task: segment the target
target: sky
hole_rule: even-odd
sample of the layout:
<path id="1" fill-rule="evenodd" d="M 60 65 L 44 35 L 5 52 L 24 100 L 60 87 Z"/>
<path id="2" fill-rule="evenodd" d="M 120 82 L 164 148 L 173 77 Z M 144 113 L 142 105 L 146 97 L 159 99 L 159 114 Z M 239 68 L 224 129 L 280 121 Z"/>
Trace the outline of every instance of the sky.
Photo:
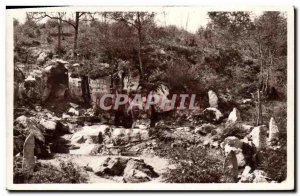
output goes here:
<path id="1" fill-rule="evenodd" d="M 204 10 L 202 12 L 199 8 L 198 10 L 180 9 L 181 10 L 171 9 L 173 10 L 169 10 L 162 12 L 157 12 L 156 16 L 155 17 L 155 22 L 159 25 L 163 26 L 168 25 L 174 25 L 178 27 L 179 28 L 183 28 L 192 33 L 195 33 L 202 25 L 204 28 L 209 21 L 208 12 Z M 24 22 L 26 17 L 26 13 L 25 12 L 21 12 L 14 16 L 14 17 L 22 23 Z M 252 18 L 256 16 L 262 15 L 262 11 L 255 11 L 253 12 L 252 13 Z"/>

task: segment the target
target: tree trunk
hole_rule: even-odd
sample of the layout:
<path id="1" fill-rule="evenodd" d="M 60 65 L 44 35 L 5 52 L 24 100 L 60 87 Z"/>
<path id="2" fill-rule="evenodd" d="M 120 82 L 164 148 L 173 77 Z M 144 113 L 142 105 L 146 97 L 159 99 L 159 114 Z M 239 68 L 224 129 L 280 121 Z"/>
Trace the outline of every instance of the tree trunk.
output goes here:
<path id="1" fill-rule="evenodd" d="M 62 22 L 61 19 L 59 19 L 58 24 L 58 42 L 57 51 L 59 56 L 61 56 L 61 26 Z"/>
<path id="2" fill-rule="evenodd" d="M 142 30 L 140 18 L 139 12 L 137 12 L 137 19 L 138 27 L 137 26 L 138 33 L 138 40 L 139 42 L 138 51 L 139 67 L 140 67 L 141 79 L 143 80 L 144 77 L 142 76 L 144 76 L 143 69 L 141 54 L 142 44 Z"/>
<path id="3" fill-rule="evenodd" d="M 79 23 L 80 13 L 78 12 L 76 12 L 75 23 L 74 28 L 75 32 L 74 37 L 74 41 L 73 52 L 75 59 L 77 56 L 77 51 L 78 43 L 78 39 Z"/>
<path id="4" fill-rule="evenodd" d="M 257 109 L 257 120 L 256 125 L 258 126 L 263 124 L 262 113 L 262 107 L 261 100 L 260 89 L 258 89 L 258 94 Z"/>

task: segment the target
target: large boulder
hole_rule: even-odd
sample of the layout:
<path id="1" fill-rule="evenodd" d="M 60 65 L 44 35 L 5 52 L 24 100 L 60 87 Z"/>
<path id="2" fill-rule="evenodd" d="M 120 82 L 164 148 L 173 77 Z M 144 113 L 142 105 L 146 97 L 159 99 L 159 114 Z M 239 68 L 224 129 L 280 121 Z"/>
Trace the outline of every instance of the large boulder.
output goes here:
<path id="1" fill-rule="evenodd" d="M 41 118 L 40 123 L 46 130 L 55 131 L 57 126 L 57 123 L 52 120 L 48 120 L 42 119 Z"/>
<path id="2" fill-rule="evenodd" d="M 233 183 L 237 182 L 238 178 L 238 164 L 237 160 L 236 155 L 233 151 L 230 151 L 230 152 L 226 157 L 224 164 L 223 178 L 223 182 L 228 183 Z"/>
<path id="3" fill-rule="evenodd" d="M 219 122 L 223 116 L 223 115 L 218 109 L 210 107 L 211 108 L 207 108 L 203 111 L 203 115 L 204 119 L 205 119 L 210 122 Z"/>
<path id="4" fill-rule="evenodd" d="M 230 124 L 235 123 L 239 121 L 241 121 L 240 112 L 236 109 L 238 108 L 234 108 L 232 112 L 230 113 L 228 118 L 226 124 Z"/>
<path id="5" fill-rule="evenodd" d="M 254 173 L 251 173 L 251 168 L 250 166 L 246 166 L 244 170 L 241 175 L 241 177 L 239 182 L 245 183 L 249 183 L 253 182 L 254 178 L 255 178 Z"/>
<path id="6" fill-rule="evenodd" d="M 236 137 L 232 136 L 225 138 L 224 142 L 221 143 L 221 147 L 223 148 L 226 155 L 228 155 L 231 151 L 235 153 L 237 160 L 238 165 L 239 167 L 243 167 L 246 163 L 244 154 L 243 153 L 243 149 L 242 151 L 243 143 Z"/>
<path id="7" fill-rule="evenodd" d="M 279 130 L 274 118 L 272 116 L 269 123 L 269 135 L 268 140 L 271 144 L 278 141 L 279 137 Z"/>
<path id="8" fill-rule="evenodd" d="M 42 65 L 46 62 L 48 55 L 46 52 L 41 52 L 38 57 L 36 61 L 38 65 Z"/>
<path id="9" fill-rule="evenodd" d="M 128 158 L 118 157 L 112 157 L 114 158 L 108 157 L 94 172 L 96 175 L 101 176 L 122 176 L 127 163 L 129 160 Z"/>
<path id="10" fill-rule="evenodd" d="M 257 149 L 261 149 L 266 147 L 267 141 L 267 130 L 268 130 L 266 126 L 264 125 L 260 126 L 254 127 L 250 134 L 250 137 L 252 140 Z"/>
<path id="11" fill-rule="evenodd" d="M 65 95 L 68 88 L 68 71 L 65 66 L 68 62 L 63 61 L 59 59 L 54 59 L 49 62 L 49 64 L 47 61 L 47 66 L 43 71 L 42 85 L 43 84 L 42 94 L 41 98 L 42 102 L 45 102 L 49 100 L 60 100 L 65 98 Z"/>
<path id="12" fill-rule="evenodd" d="M 209 100 L 209 104 L 211 108 L 218 108 L 218 98 L 215 92 L 211 90 L 209 90 L 208 94 Z"/>
<path id="13" fill-rule="evenodd" d="M 254 183 L 268 183 L 268 182 L 267 178 L 268 179 L 267 175 L 264 171 L 260 170 L 256 170 L 253 172 L 255 177 L 253 180 Z"/>
<path id="14" fill-rule="evenodd" d="M 31 133 L 26 139 L 24 143 L 23 152 L 23 156 L 22 169 L 25 173 L 25 180 L 28 180 L 29 176 L 34 172 L 35 162 L 34 152 L 35 146 L 35 138 L 33 134 Z"/>
<path id="15" fill-rule="evenodd" d="M 27 121 L 28 123 L 28 118 L 26 116 L 22 115 L 23 116 L 19 116 L 17 119 L 16 117 L 15 121 L 18 125 L 19 124 L 25 128 L 28 126 Z"/>
<path id="16" fill-rule="evenodd" d="M 145 182 L 149 181 L 153 178 L 156 178 L 160 176 L 154 171 L 154 170 L 152 166 L 148 165 L 143 161 L 145 160 L 131 159 L 130 159 L 127 164 L 125 169 L 124 170 L 123 181 L 127 183 L 134 183 Z"/>

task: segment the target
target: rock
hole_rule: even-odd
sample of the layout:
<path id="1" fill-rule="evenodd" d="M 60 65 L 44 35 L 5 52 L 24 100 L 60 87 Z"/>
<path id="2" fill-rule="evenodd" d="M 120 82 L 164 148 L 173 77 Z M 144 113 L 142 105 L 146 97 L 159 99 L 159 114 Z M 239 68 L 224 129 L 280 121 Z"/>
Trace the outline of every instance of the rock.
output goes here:
<path id="1" fill-rule="evenodd" d="M 203 117 L 207 120 L 211 122 L 218 122 L 223 116 L 223 115 L 218 109 L 210 107 L 211 108 L 206 108 L 203 112 Z"/>
<path id="2" fill-rule="evenodd" d="M 232 112 L 230 113 L 228 118 L 226 124 L 230 124 L 235 123 L 239 121 L 241 121 L 241 119 L 239 111 L 238 112 L 237 108 L 234 108 Z"/>
<path id="3" fill-rule="evenodd" d="M 242 128 L 249 133 L 251 132 L 254 127 L 254 126 L 244 124 L 243 123 Z"/>
<path id="4" fill-rule="evenodd" d="M 229 137 L 227 137 L 221 145 L 222 148 L 224 148 L 224 151 L 227 156 L 232 150 L 235 154 L 237 159 L 237 161 L 239 167 L 243 167 L 246 163 L 242 148 L 243 144 L 237 137 L 231 136 Z"/>
<path id="5" fill-rule="evenodd" d="M 65 113 L 63 113 L 62 116 L 63 119 L 71 118 L 71 116 Z"/>
<path id="6" fill-rule="evenodd" d="M 48 56 L 49 55 L 45 52 L 44 52 L 40 53 L 40 54 L 37 59 L 37 61 L 36 61 L 38 65 L 43 65 L 45 63 Z"/>
<path id="7" fill-rule="evenodd" d="M 28 118 L 26 116 L 22 115 L 23 116 L 20 116 L 17 118 L 15 120 L 16 123 L 21 125 L 25 128 L 28 126 L 27 121 Z"/>
<path id="8" fill-rule="evenodd" d="M 33 134 L 31 133 L 26 139 L 24 143 L 23 150 L 23 157 L 22 168 L 25 173 L 25 177 L 26 181 L 27 181 L 30 175 L 33 174 L 35 165 L 34 148 L 35 150 L 35 138 Z"/>
<path id="9" fill-rule="evenodd" d="M 237 137 L 233 136 L 230 136 L 226 138 L 225 139 L 221 145 L 222 148 L 225 148 L 226 144 L 227 145 L 231 147 L 238 148 L 242 148 L 242 143 Z"/>
<path id="10" fill-rule="evenodd" d="M 140 120 L 136 120 L 133 124 L 132 128 L 147 129 L 151 128 L 150 127 L 150 123 L 151 123 L 150 119 L 138 119 Z"/>
<path id="11" fill-rule="evenodd" d="M 36 81 L 34 77 L 30 75 L 25 79 L 25 82 L 35 82 Z"/>
<path id="12" fill-rule="evenodd" d="M 252 103 L 252 99 L 243 99 L 242 102 L 244 104 L 251 104 Z"/>
<path id="13" fill-rule="evenodd" d="M 35 106 L 35 110 L 38 112 L 40 112 L 42 109 L 42 107 L 40 106 Z"/>
<path id="14" fill-rule="evenodd" d="M 206 135 L 207 134 L 213 132 L 211 131 L 216 129 L 216 126 L 211 124 L 207 124 L 209 123 L 205 124 L 204 124 L 199 127 L 196 127 L 194 131 L 196 132 L 194 133 Z"/>
<path id="15" fill-rule="evenodd" d="M 223 181 L 227 183 L 233 183 L 237 182 L 238 176 L 238 165 L 236 155 L 233 151 L 230 151 L 230 152 L 226 157 L 224 164 L 224 172 Z"/>
<path id="16" fill-rule="evenodd" d="M 215 92 L 211 90 L 209 90 L 208 94 L 209 100 L 209 104 L 211 108 L 218 108 L 218 98 Z"/>
<path id="17" fill-rule="evenodd" d="M 118 157 L 112 157 L 114 158 L 108 157 L 99 167 L 94 173 L 99 176 L 107 176 L 105 175 L 114 176 L 122 176 L 127 163 L 129 160 L 128 158 Z"/>
<path id="18" fill-rule="evenodd" d="M 254 178 L 255 178 L 254 173 L 250 173 L 251 169 L 251 168 L 250 166 L 246 166 L 242 174 L 241 173 L 241 178 L 239 182 L 245 183 L 249 183 L 253 182 Z"/>
<path id="19" fill-rule="evenodd" d="M 269 135 L 268 140 L 271 144 L 277 141 L 278 141 L 279 137 L 279 130 L 274 118 L 272 116 L 269 123 Z"/>
<path id="20" fill-rule="evenodd" d="M 268 178 L 265 172 L 261 170 L 256 170 L 253 172 L 255 177 L 253 181 L 255 183 L 268 183 L 268 179 L 267 181 Z"/>
<path id="21" fill-rule="evenodd" d="M 77 109 L 71 108 L 68 110 L 68 114 L 73 115 L 79 116 L 79 111 L 75 110 Z"/>
<path id="22" fill-rule="evenodd" d="M 38 122 L 36 122 L 36 118 L 35 120 L 32 116 L 31 118 L 29 118 L 27 122 L 28 122 L 28 129 L 30 132 L 31 133 L 35 136 L 35 138 L 44 143 L 45 142 L 45 138 L 41 130 L 40 130 Z"/>
<path id="23" fill-rule="evenodd" d="M 131 129 L 117 128 L 113 128 L 111 131 L 111 137 L 113 140 L 115 145 L 123 145 L 127 144 L 131 142 L 138 142 L 145 141 L 150 139 L 149 134 L 149 130 L 143 129 Z"/>
<path id="24" fill-rule="evenodd" d="M 40 123 L 45 129 L 54 131 L 56 129 L 57 123 L 51 120 L 47 120 L 43 119 L 40 121 Z"/>
<path id="25" fill-rule="evenodd" d="M 250 134 L 250 136 L 253 142 L 257 149 L 261 149 L 266 147 L 267 139 L 267 127 L 264 125 L 260 126 L 254 127 Z"/>
<path id="26" fill-rule="evenodd" d="M 154 171 L 154 170 L 152 166 L 145 164 L 143 160 L 134 159 L 130 159 L 127 164 L 125 170 L 124 168 L 124 173 L 123 178 L 124 182 L 131 183 L 136 183 L 150 181 L 152 177 L 153 178 L 156 178 L 160 176 Z"/>
<path id="27" fill-rule="evenodd" d="M 70 103 L 72 102 L 69 103 L 71 107 L 76 109 L 77 108 L 80 106 L 74 103 Z"/>

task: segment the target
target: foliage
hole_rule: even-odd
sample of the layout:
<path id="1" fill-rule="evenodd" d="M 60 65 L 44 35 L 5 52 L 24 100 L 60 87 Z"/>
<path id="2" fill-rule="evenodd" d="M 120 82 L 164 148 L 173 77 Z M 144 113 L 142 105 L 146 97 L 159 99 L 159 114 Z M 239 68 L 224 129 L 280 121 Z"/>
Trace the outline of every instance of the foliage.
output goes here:
<path id="1" fill-rule="evenodd" d="M 59 167 L 54 166 L 50 164 L 36 164 L 36 166 L 34 170 L 34 173 L 30 176 L 28 184 L 29 183 L 83 183 L 87 182 L 87 177 L 83 172 L 83 170 L 76 166 L 74 163 L 70 162 L 65 162 L 61 161 L 59 165 Z M 24 183 L 25 178 L 25 174 L 23 170 L 22 169 L 22 157 L 15 157 L 14 164 L 14 178 L 13 176 L 14 183 Z"/>
<path id="2" fill-rule="evenodd" d="M 260 169 L 266 172 L 268 177 L 278 182 L 281 182 L 285 180 L 287 176 L 287 159 L 286 148 L 281 148 L 283 149 L 272 150 L 274 149 L 266 149 L 260 152 L 261 158 L 262 158 L 261 162 L 258 166 L 258 169 Z"/>
<path id="3" fill-rule="evenodd" d="M 208 149 L 200 147 L 190 147 L 188 150 L 182 146 L 171 148 L 167 143 L 162 143 L 158 150 L 161 156 L 170 158 L 175 161 L 176 168 L 170 169 L 163 175 L 163 179 L 167 182 L 174 183 L 216 183 L 221 182 L 222 174 L 223 173 L 221 157 L 217 157 L 215 156 L 221 153 L 217 152 L 212 152 L 212 149 Z"/>

